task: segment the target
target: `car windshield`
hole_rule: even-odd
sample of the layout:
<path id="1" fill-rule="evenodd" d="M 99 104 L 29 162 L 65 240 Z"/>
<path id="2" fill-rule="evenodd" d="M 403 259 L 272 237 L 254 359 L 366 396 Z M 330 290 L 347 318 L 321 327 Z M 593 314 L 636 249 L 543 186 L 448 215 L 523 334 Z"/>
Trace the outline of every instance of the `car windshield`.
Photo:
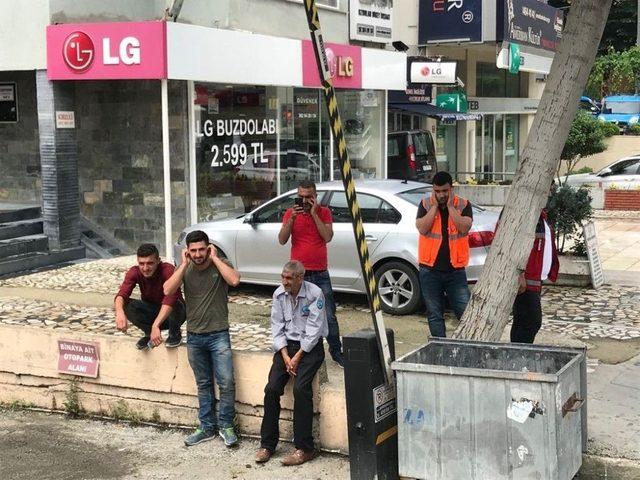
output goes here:
<path id="1" fill-rule="evenodd" d="M 420 202 L 425 196 L 430 195 L 432 189 L 431 186 L 427 186 L 423 187 L 418 188 L 397 193 L 396 195 L 401 198 L 411 203 L 416 206 L 418 206 Z M 473 204 L 473 209 L 480 211 L 484 211 L 484 208 L 477 205 Z"/>
<path id="2" fill-rule="evenodd" d="M 607 102 L 605 108 L 610 110 L 612 114 L 636 114 L 640 113 L 640 102 Z"/>

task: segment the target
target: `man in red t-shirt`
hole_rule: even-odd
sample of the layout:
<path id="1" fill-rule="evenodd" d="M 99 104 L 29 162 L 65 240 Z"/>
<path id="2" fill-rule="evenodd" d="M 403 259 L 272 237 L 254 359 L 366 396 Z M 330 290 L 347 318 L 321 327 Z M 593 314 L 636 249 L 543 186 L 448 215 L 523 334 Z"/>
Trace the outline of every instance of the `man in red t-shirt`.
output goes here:
<path id="1" fill-rule="evenodd" d="M 144 335 L 136 344 L 138 349 L 146 349 L 151 341 L 155 347 L 162 342 L 161 329 L 169 329 L 169 335 L 165 343 L 166 347 L 176 347 L 180 345 L 182 338 L 180 329 L 186 318 L 186 313 L 182 295 L 179 289 L 173 295 L 165 295 L 163 291 L 163 285 L 174 273 L 175 267 L 171 264 L 161 261 L 157 247 L 152 244 L 141 244 L 137 251 L 137 266 L 130 267 L 115 298 L 114 305 L 116 313 L 116 328 L 125 333 L 130 322 L 143 331 Z M 140 288 L 141 300 L 131 299 L 130 296 L 136 285 Z"/>
<path id="2" fill-rule="evenodd" d="M 326 312 L 329 330 L 327 340 L 331 357 L 341 366 L 343 365 L 343 356 L 338 323 L 335 313 L 336 309 L 330 277 L 328 272 L 327 247 L 333 236 L 331 211 L 317 203 L 316 187 L 314 182 L 305 180 L 298 185 L 298 197 L 294 206 L 286 211 L 278 238 L 281 245 L 285 245 L 291 236 L 291 260 L 299 260 L 305 268 L 305 275 L 304 279 L 320 287 L 325 297 Z"/>

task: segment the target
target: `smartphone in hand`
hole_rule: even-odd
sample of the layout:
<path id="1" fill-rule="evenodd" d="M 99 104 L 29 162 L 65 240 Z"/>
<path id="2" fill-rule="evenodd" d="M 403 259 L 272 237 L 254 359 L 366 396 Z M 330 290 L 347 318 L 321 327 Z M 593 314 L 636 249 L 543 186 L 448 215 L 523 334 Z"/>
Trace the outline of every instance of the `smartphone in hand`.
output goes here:
<path id="1" fill-rule="evenodd" d="M 298 197 L 294 199 L 294 206 L 296 206 L 302 209 L 304 208 L 304 199 L 299 197 Z"/>

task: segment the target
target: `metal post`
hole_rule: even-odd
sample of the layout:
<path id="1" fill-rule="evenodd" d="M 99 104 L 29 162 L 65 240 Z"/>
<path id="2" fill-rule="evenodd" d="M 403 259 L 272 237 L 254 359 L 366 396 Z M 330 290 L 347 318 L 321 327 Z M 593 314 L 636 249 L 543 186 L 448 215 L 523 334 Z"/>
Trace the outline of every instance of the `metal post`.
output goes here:
<path id="1" fill-rule="evenodd" d="M 352 222 L 357 249 L 374 325 L 384 374 L 386 383 L 393 383 L 394 379 L 391 367 L 391 358 L 387 336 L 381 309 L 381 302 L 377 288 L 377 283 L 370 259 L 354 183 L 352 175 L 350 162 L 340 116 L 336 94 L 333 86 L 316 4 L 314 0 L 303 0 L 320 79 L 330 122 L 330 128 L 337 147 L 341 176 Z"/>
<path id="2" fill-rule="evenodd" d="M 173 262 L 172 235 L 171 193 L 170 172 L 169 132 L 168 105 L 168 88 L 166 79 L 161 79 L 161 86 L 162 134 L 163 156 L 163 175 L 165 222 L 165 256 L 167 262 Z"/>
<path id="3" fill-rule="evenodd" d="M 189 159 L 189 212 L 190 224 L 194 224 L 198 222 L 197 202 L 197 177 L 196 154 L 196 134 L 195 111 L 194 90 L 195 86 L 193 81 L 187 81 L 188 95 L 188 105 Z"/>

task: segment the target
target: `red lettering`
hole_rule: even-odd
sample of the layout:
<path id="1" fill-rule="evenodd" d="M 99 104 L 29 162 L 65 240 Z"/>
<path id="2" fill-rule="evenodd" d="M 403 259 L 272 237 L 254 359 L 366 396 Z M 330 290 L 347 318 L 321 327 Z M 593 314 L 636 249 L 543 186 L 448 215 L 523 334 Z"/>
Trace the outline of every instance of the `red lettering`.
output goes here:
<path id="1" fill-rule="evenodd" d="M 445 0 L 433 0 L 432 5 L 432 11 L 435 12 L 444 12 L 445 10 Z"/>

